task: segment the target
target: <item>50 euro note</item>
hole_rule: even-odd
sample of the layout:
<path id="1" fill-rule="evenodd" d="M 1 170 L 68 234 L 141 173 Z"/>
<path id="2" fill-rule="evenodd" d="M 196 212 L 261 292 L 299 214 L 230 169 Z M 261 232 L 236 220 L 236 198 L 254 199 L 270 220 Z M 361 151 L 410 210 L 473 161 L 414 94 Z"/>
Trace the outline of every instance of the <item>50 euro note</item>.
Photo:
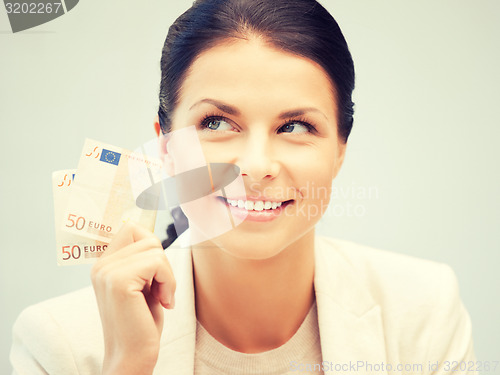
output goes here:
<path id="1" fill-rule="evenodd" d="M 93 140 L 87 139 L 82 152 L 76 174 L 68 190 L 67 201 L 61 204 L 59 222 L 56 227 L 60 237 L 64 238 L 68 235 L 84 238 L 87 242 L 82 246 L 95 246 L 95 254 L 102 253 L 97 246 L 105 247 L 117 233 L 125 222 L 133 221 L 152 231 L 156 220 L 156 209 L 140 209 L 136 204 L 136 199 L 141 192 L 162 179 L 162 162 L 158 159 L 152 158 L 138 152 L 134 152 Z M 75 247 L 75 255 L 70 251 L 71 263 L 81 263 L 95 259 L 97 255 L 93 256 L 81 249 L 83 255 L 79 256 L 79 250 Z M 154 208 L 160 198 L 158 194 L 148 194 L 149 203 L 148 208 Z M 70 264 L 69 259 L 61 259 L 66 264 Z M 68 258 L 67 254 L 63 253 L 63 258 Z"/>
<path id="2" fill-rule="evenodd" d="M 56 240 L 57 262 L 58 265 L 68 265 L 92 263 L 97 258 L 106 250 L 108 243 L 77 235 L 61 230 L 60 225 L 64 217 L 64 210 L 67 205 L 74 179 L 77 171 L 73 169 L 71 170 L 62 170 L 53 172 L 52 177 L 52 182 L 54 203 L 55 231 Z"/>

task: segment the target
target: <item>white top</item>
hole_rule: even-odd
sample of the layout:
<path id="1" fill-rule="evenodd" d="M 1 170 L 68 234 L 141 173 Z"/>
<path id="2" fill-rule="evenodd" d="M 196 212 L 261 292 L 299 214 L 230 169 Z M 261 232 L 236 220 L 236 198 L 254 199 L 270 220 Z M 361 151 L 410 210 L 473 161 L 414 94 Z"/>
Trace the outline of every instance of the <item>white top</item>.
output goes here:
<path id="1" fill-rule="evenodd" d="M 228 348 L 218 341 L 197 321 L 195 358 L 194 363 L 194 375 L 232 375 L 236 374 L 247 375 L 310 374 L 315 367 L 320 370 L 322 360 L 317 314 L 316 302 L 314 302 L 300 327 L 288 341 L 279 347 L 265 352 L 248 354 L 235 351 Z M 314 374 L 324 374 L 320 371 Z"/>

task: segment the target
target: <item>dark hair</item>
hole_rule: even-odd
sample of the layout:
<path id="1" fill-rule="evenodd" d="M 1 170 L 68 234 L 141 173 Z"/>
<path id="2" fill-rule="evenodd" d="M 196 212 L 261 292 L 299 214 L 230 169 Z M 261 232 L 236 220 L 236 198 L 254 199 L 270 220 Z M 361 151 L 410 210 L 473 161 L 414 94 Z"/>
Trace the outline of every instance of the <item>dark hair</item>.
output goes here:
<path id="1" fill-rule="evenodd" d="M 159 97 L 159 121 L 163 133 L 169 132 L 171 128 L 171 116 L 178 102 L 179 93 L 187 72 L 194 60 L 203 52 L 223 41 L 232 38 L 248 39 L 252 36 L 262 37 L 265 41 L 275 48 L 307 58 L 319 64 L 326 72 L 332 81 L 338 106 L 339 115 L 338 122 L 339 126 L 338 135 L 346 143 L 353 124 L 353 111 L 352 92 L 354 88 L 354 65 L 345 39 L 337 23 L 327 10 L 315 0 L 289 0 L 285 1 L 267 0 L 196 0 L 191 7 L 174 22 L 170 28 L 162 50 L 161 65 L 161 81 Z"/>
<path id="2" fill-rule="evenodd" d="M 174 207 L 171 211 L 172 218 L 174 219 L 174 223 L 169 224 L 166 229 L 167 238 L 162 241 L 162 247 L 165 249 L 169 247 L 177 238 L 181 234 L 188 229 L 188 219 L 182 211 L 181 207 Z"/>

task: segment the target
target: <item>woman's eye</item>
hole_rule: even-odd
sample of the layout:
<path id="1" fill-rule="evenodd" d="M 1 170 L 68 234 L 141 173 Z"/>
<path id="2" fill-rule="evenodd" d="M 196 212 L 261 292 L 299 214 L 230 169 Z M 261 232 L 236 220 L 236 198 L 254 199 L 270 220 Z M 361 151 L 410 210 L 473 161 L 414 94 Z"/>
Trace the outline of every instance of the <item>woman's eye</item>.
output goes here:
<path id="1" fill-rule="evenodd" d="M 233 126 L 232 126 L 226 121 L 222 119 L 212 118 L 208 118 L 202 122 L 202 127 L 208 129 L 206 130 L 215 131 L 228 131 L 233 130 Z"/>
<path id="2" fill-rule="evenodd" d="M 307 133 L 311 131 L 311 127 L 305 124 L 303 124 L 299 122 L 292 122 L 294 123 L 289 123 L 282 126 L 278 131 L 278 133 L 291 133 L 298 134 Z"/>

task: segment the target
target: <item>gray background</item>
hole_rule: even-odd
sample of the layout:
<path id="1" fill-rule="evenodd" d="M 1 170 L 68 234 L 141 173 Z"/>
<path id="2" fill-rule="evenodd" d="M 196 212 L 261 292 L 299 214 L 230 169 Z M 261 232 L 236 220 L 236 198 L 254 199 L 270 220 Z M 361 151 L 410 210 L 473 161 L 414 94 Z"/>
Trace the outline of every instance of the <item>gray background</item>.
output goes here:
<path id="1" fill-rule="evenodd" d="M 498 140 L 500 136 L 499 88 L 500 84 L 500 3 L 496 0 L 462 1 L 357 0 L 325 1 L 324 5 L 336 16 L 350 45 L 357 69 L 356 108 L 355 126 L 349 142 L 347 158 L 336 183 L 348 196 L 334 200 L 337 207 L 346 209 L 345 213 L 331 211 L 319 226 L 319 232 L 377 247 L 451 264 L 458 276 L 463 300 L 471 315 L 477 356 L 482 360 L 500 360 L 500 314 L 499 167 Z M 0 373 L 9 373 L 8 356 L 12 323 L 25 306 L 89 284 L 89 266 L 61 267 L 56 266 L 51 183 L 51 171 L 76 167 L 84 138 L 88 137 L 131 149 L 154 137 L 152 124 L 157 104 L 160 52 L 168 27 L 177 16 L 190 5 L 190 1 L 109 1 L 86 0 L 81 2 L 69 13 L 53 21 L 28 31 L 12 34 L 5 11 L 0 7 L 0 164 L 0 281 L 1 322 L 0 327 Z M 359 197 L 355 192 L 372 188 L 372 197 Z M 357 209 L 358 216 L 347 214 L 348 204 Z"/>

